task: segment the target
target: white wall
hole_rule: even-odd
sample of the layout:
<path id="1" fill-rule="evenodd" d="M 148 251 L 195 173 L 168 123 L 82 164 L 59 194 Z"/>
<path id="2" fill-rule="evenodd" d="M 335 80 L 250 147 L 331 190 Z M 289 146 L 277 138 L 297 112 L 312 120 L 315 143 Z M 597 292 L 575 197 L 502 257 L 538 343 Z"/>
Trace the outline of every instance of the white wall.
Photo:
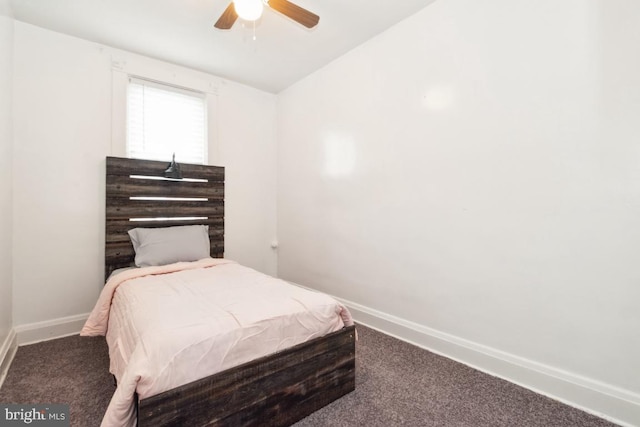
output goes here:
<path id="1" fill-rule="evenodd" d="M 441 0 L 279 94 L 278 204 L 279 276 L 336 295 L 370 310 L 515 359 L 630 398 L 640 405 L 640 315 L 640 262 L 640 3 L 632 0 L 486 0 Z M 640 425 L 640 406 L 628 417 Z"/>
<path id="2" fill-rule="evenodd" d="M 258 91 L 247 86 L 223 84 L 220 91 L 218 110 L 218 128 L 219 152 L 209 154 L 219 156 L 222 164 L 226 166 L 225 199 L 225 209 L 226 257 L 257 269 L 273 276 L 277 275 L 277 253 L 270 248 L 270 243 L 276 239 L 276 156 L 276 97 L 272 94 Z"/>
<path id="3" fill-rule="evenodd" d="M 8 1 L 0 0 L 0 366 L 4 357 L 4 344 L 12 328 L 12 253 L 11 249 L 12 233 L 12 171 L 12 83 L 13 39 L 13 20 L 11 16 Z"/>
<path id="4" fill-rule="evenodd" d="M 215 163 L 227 167 L 227 203 L 226 256 L 273 275 L 276 267 L 275 256 L 268 245 L 275 234 L 275 164 L 270 159 L 275 156 L 274 116 L 276 107 L 275 96 L 190 70 L 125 52 L 102 47 L 92 43 L 22 23 L 15 23 L 14 98 L 14 270 L 14 324 L 20 326 L 83 314 L 91 310 L 103 283 L 104 225 L 104 172 L 105 156 L 119 153 L 118 135 L 112 128 L 112 61 L 143 63 L 156 73 L 200 79 L 208 79 L 219 86 L 218 109 L 220 116 L 213 137 L 217 144 L 212 154 Z M 257 156 L 244 155 L 235 148 L 239 144 Z"/>

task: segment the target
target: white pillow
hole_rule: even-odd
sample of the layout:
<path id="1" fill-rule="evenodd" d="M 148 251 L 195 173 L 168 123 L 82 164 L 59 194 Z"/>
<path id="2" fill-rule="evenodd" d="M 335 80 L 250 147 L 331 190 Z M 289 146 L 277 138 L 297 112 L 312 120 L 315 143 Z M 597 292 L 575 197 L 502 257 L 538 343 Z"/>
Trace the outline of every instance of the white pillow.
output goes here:
<path id="1" fill-rule="evenodd" d="M 135 265 L 140 267 L 164 265 L 182 261 L 196 261 L 210 256 L 210 244 L 208 232 L 208 226 L 199 225 L 179 226 L 160 228 L 136 228 L 128 231 L 135 251 Z"/>

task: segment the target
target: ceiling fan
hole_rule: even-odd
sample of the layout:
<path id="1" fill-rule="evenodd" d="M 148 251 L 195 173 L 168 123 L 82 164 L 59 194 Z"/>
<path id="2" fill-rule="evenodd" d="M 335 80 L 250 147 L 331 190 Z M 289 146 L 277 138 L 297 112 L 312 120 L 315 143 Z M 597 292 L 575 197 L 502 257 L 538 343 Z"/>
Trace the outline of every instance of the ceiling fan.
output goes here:
<path id="1" fill-rule="evenodd" d="M 319 23 L 319 16 L 287 0 L 233 0 L 228 6 L 213 27 L 223 30 L 227 30 L 231 28 L 239 17 L 248 21 L 255 21 L 260 17 L 263 9 L 263 4 L 267 5 L 272 9 L 286 16 L 304 26 L 311 29 Z"/>

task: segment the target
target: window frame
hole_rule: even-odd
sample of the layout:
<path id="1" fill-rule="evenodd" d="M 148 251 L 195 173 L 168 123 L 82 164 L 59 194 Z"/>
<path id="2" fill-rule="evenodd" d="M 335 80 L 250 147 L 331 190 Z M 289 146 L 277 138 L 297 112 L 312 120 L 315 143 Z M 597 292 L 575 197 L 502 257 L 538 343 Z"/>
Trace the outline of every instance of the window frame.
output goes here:
<path id="1" fill-rule="evenodd" d="M 198 92 L 204 93 L 206 97 L 207 131 L 207 157 L 205 165 L 221 165 L 222 161 L 218 141 L 219 113 L 219 88 L 223 81 L 217 78 L 192 70 L 132 55 L 122 56 L 117 56 L 112 52 L 104 51 L 110 55 L 111 65 L 111 142 L 110 156 L 127 158 L 126 144 L 127 130 L 126 126 L 127 114 L 127 89 L 130 75 L 143 79 Z"/>
<path id="2" fill-rule="evenodd" d="M 209 126 L 207 108 L 207 94 L 203 92 L 171 84 L 169 84 L 133 75 L 128 75 L 125 112 L 126 112 L 125 122 L 126 130 L 125 143 L 126 157 L 150 160 L 170 160 L 169 154 L 167 159 L 155 157 L 148 157 L 132 156 L 129 143 L 129 110 L 128 112 L 130 97 L 129 98 L 131 84 L 141 85 L 160 90 L 184 95 L 202 100 L 204 128 L 204 132 L 202 144 L 202 160 L 199 164 L 208 164 L 208 130 Z M 177 155 L 177 162 L 184 162 Z"/>

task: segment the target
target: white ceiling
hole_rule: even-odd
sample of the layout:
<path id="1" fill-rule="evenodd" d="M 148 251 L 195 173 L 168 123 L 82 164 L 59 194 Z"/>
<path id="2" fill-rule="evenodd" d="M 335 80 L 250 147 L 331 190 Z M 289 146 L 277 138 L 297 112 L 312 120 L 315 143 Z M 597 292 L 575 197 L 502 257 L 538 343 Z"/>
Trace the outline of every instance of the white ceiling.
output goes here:
<path id="1" fill-rule="evenodd" d="M 239 19 L 230 31 L 216 30 L 213 25 L 231 0 L 11 0 L 13 15 L 18 20 L 106 45 L 189 67 L 275 93 L 282 90 L 360 44 L 405 18 L 424 8 L 435 0 L 292 0 L 297 4 L 320 16 L 319 26 L 309 30 L 284 16 L 268 8 L 256 25 L 254 42 L 252 24 L 243 25 Z"/>

